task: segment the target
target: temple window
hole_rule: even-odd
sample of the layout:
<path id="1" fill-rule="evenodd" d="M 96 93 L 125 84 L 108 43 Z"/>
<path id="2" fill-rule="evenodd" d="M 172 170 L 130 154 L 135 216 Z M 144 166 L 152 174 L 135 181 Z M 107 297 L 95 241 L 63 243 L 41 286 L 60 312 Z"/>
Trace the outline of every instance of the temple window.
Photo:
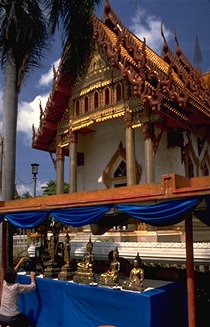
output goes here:
<path id="1" fill-rule="evenodd" d="M 122 97 L 122 88 L 120 84 L 118 84 L 116 88 L 116 98 L 117 102 L 121 101 Z"/>
<path id="2" fill-rule="evenodd" d="M 95 92 L 94 97 L 94 108 L 97 109 L 99 105 L 98 97 L 99 99 L 98 95 L 98 92 Z"/>
<path id="3" fill-rule="evenodd" d="M 85 98 L 85 113 L 88 112 L 89 106 L 89 100 L 87 95 Z"/>
<path id="4" fill-rule="evenodd" d="M 108 105 L 110 102 L 110 93 L 108 88 L 106 88 L 105 91 L 105 105 Z"/>
<path id="5" fill-rule="evenodd" d="M 120 187 L 127 186 L 127 184 L 125 181 L 124 183 L 122 182 L 120 183 L 114 183 L 113 187 L 114 185 L 114 188 Z"/>
<path id="6" fill-rule="evenodd" d="M 112 187 L 119 187 L 126 186 L 127 184 L 127 174 L 126 163 L 124 159 L 120 157 L 118 157 L 118 159 L 113 167 L 112 176 Z"/>
<path id="7" fill-rule="evenodd" d="M 76 115 L 77 117 L 80 113 L 80 111 L 79 100 L 76 100 Z"/>
<path id="8" fill-rule="evenodd" d="M 121 142 L 120 141 L 119 147 L 105 168 L 102 179 L 107 188 L 126 186 L 127 184 L 127 174 L 126 159 L 126 155 L 125 148 L 123 147 Z M 141 172 L 141 168 L 136 161 L 136 177 L 137 183 L 139 183 Z"/>
<path id="9" fill-rule="evenodd" d="M 127 175 L 126 168 L 126 164 L 124 160 L 123 159 L 116 170 L 115 169 L 114 176 L 115 178 L 118 177 L 126 176 Z"/>

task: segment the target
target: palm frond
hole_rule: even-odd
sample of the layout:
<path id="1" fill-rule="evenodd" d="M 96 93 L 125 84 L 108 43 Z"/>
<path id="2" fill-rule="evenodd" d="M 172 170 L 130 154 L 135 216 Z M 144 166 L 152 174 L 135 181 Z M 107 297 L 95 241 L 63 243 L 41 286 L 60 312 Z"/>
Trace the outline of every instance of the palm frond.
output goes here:
<path id="1" fill-rule="evenodd" d="M 49 13 L 49 20 L 51 27 L 51 29 L 54 33 L 56 25 L 57 26 L 62 28 L 63 54 L 62 59 L 62 71 L 69 71 L 73 77 L 80 73 L 80 75 L 84 71 L 86 66 L 85 64 L 92 50 L 92 37 L 93 31 L 91 19 L 96 7 L 102 0 L 70 0 L 45 0 L 45 5 Z"/>
<path id="2" fill-rule="evenodd" d="M 50 40 L 50 36 L 49 36 L 47 20 L 43 13 L 42 9 L 39 4 L 39 1 L 31 0 L 20 1 L 16 0 L 11 2 L 3 8 L 0 8 L 0 50 L 1 62 L 4 68 L 4 66 L 9 50 L 15 62 L 18 76 L 18 87 L 20 86 L 24 75 L 31 68 L 39 66 L 41 58 L 48 47 Z"/>

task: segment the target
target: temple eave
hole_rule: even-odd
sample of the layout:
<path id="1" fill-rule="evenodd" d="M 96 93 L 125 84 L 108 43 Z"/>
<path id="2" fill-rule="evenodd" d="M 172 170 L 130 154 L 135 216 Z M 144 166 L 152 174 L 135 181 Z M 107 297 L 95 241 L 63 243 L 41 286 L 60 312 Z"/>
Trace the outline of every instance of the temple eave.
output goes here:
<path id="1" fill-rule="evenodd" d="M 129 186 L 119 188 L 117 194 L 115 188 L 94 191 L 82 192 L 56 195 L 26 199 L 7 201 L 2 201 L 0 204 L 0 214 L 12 212 L 29 211 L 34 210 L 36 211 L 41 210 L 51 210 L 57 208 L 78 207 L 82 206 L 107 204 L 111 205 L 119 203 L 143 203 L 150 202 L 155 203 L 156 201 L 186 198 L 196 196 L 205 196 L 210 195 L 210 176 L 205 177 L 189 178 L 173 174 L 161 175 L 161 183 L 153 183 Z"/>

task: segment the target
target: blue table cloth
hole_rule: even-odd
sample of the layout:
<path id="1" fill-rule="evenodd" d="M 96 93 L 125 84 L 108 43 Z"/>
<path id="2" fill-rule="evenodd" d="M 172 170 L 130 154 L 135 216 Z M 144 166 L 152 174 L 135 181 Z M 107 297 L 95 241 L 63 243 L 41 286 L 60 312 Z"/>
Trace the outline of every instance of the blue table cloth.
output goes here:
<path id="1" fill-rule="evenodd" d="M 173 283 L 141 293 L 117 290 L 96 286 L 89 286 L 55 280 L 36 278 L 37 289 L 34 293 L 20 295 L 19 306 L 21 310 L 32 318 L 35 322 L 37 327 L 96 327 L 100 325 L 110 324 L 119 327 L 187 327 L 186 310 L 186 294 L 184 284 L 180 282 Z M 19 276 L 19 283 L 29 283 L 31 279 L 27 276 Z"/>

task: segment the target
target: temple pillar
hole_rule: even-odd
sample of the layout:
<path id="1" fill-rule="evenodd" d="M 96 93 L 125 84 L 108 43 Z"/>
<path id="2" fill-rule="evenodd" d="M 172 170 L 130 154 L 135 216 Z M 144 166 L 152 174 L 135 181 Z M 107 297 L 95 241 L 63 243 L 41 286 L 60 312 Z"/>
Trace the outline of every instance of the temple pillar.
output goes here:
<path id="1" fill-rule="evenodd" d="M 136 183 L 136 168 L 135 149 L 135 137 L 134 130 L 132 127 L 132 114 L 128 109 L 125 114 L 125 124 L 126 128 L 125 132 L 126 144 L 126 160 L 127 180 L 127 184 L 128 186 L 137 184 Z"/>
<path id="2" fill-rule="evenodd" d="M 77 192 L 77 136 L 76 132 L 71 131 L 70 133 L 70 137 L 69 152 L 70 163 L 69 186 L 69 191 L 70 193 Z"/>
<path id="3" fill-rule="evenodd" d="M 143 124 L 143 130 L 145 149 L 145 182 L 147 183 L 151 183 L 155 182 L 155 160 L 153 144 L 154 132 L 154 127 L 153 123 L 147 122 Z"/>
<path id="4" fill-rule="evenodd" d="M 57 146 L 56 157 L 56 194 L 60 194 L 64 193 L 64 159 L 63 150 L 61 146 Z"/>
<path id="5" fill-rule="evenodd" d="M 145 146 L 145 182 L 147 183 L 151 183 L 155 182 L 155 169 L 154 150 L 153 145 L 154 131 L 154 127 L 153 123 L 147 122 L 146 121 L 143 125 L 144 144 Z M 148 231 L 153 231 L 157 230 L 157 228 L 149 225 L 148 227 Z"/>

